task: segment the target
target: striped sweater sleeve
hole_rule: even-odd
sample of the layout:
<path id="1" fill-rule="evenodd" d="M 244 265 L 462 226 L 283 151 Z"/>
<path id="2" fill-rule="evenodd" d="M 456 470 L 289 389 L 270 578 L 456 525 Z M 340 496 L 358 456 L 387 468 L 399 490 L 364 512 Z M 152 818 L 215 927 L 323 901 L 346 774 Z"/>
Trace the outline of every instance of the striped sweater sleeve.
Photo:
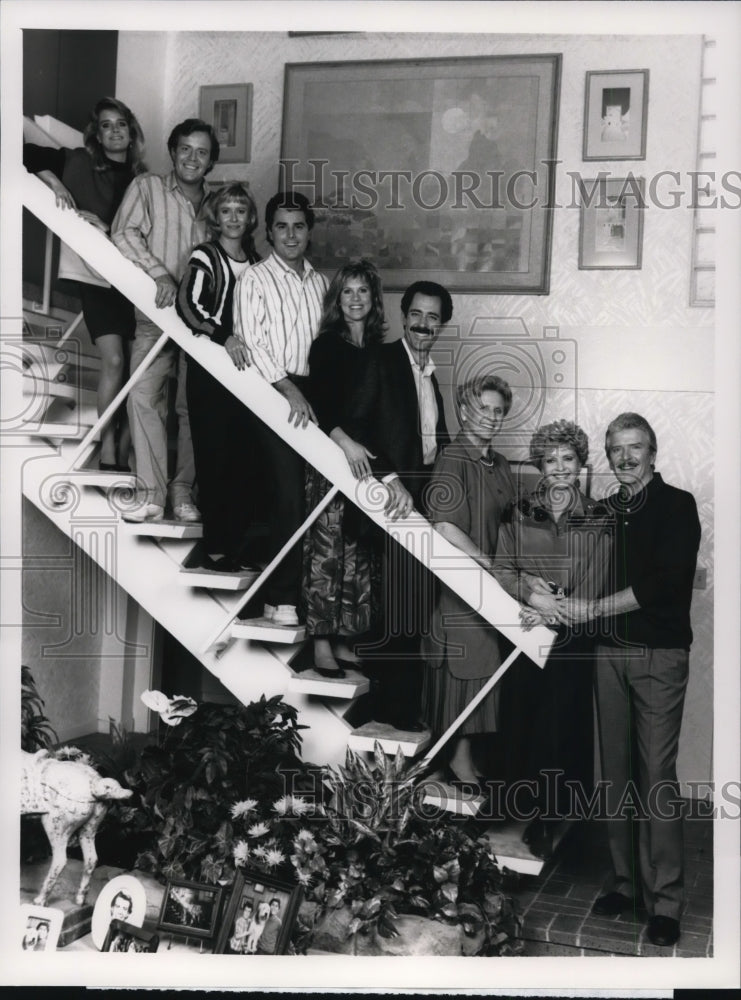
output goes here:
<path id="1" fill-rule="evenodd" d="M 194 333 L 207 335 L 217 343 L 223 344 L 232 332 L 230 284 L 234 283 L 230 270 L 220 259 L 213 245 L 204 244 L 196 248 L 191 255 L 179 286 L 176 307 L 180 316 Z"/>

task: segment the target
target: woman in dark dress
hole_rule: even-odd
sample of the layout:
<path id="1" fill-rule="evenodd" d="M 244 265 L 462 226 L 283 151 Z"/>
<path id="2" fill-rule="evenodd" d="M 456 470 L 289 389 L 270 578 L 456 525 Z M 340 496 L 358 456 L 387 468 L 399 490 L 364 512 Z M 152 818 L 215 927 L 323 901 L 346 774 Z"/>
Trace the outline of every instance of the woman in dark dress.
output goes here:
<path id="1" fill-rule="evenodd" d="M 521 498 L 507 511 L 500 532 L 494 575 L 504 588 L 525 605 L 524 621 L 550 624 L 557 628 L 557 636 L 543 670 L 521 655 L 503 680 L 501 697 L 503 737 L 510 781 L 526 781 L 538 783 L 532 802 L 526 802 L 525 787 L 517 800 L 525 814 L 538 811 L 522 835 L 532 852 L 544 858 L 551 854 L 554 823 L 568 813 L 573 795 L 565 782 L 577 782 L 588 797 L 593 783 L 592 637 L 583 626 L 566 627 L 559 605 L 565 597 L 597 599 L 605 588 L 611 544 L 611 517 L 605 505 L 592 500 L 579 490 L 579 474 L 588 459 L 588 439 L 582 428 L 563 419 L 537 429 L 530 443 L 530 459 L 543 476 L 534 493 Z M 543 773 L 549 770 L 564 772 L 557 777 Z"/>
<path id="2" fill-rule="evenodd" d="M 378 576 L 377 557 L 371 541 L 370 525 L 355 505 L 338 496 L 323 511 L 305 538 L 302 601 L 308 635 L 313 637 L 314 667 L 323 676 L 338 677 L 344 676 L 343 662 L 358 662 L 347 638 L 368 632 L 377 615 L 380 596 L 371 581 Z M 370 451 L 357 438 L 366 436 L 355 427 L 353 438 L 346 432 L 353 410 L 353 400 L 366 365 L 383 336 L 384 318 L 381 281 L 375 266 L 365 259 L 345 265 L 334 277 L 326 294 L 319 333 L 310 350 L 309 397 L 320 427 L 341 447 L 356 478 L 371 476 Z M 307 510 L 312 510 L 326 493 L 331 485 L 310 466 L 307 475 Z"/>
<path id="3" fill-rule="evenodd" d="M 62 149 L 25 144 L 23 155 L 24 165 L 52 189 L 59 207 L 76 209 L 81 216 L 107 234 L 125 191 L 134 176 L 146 170 L 143 160 L 143 134 L 137 119 L 128 107 L 117 99 L 106 97 L 96 103 L 84 132 L 84 148 Z M 102 413 L 112 401 L 127 377 L 129 350 L 135 326 L 133 305 L 63 244 L 60 254 L 60 276 L 77 280 L 85 324 L 102 357 L 97 396 L 98 414 Z M 99 467 L 105 471 L 128 471 L 129 436 L 124 406 L 101 432 Z"/>
<path id="4" fill-rule="evenodd" d="M 430 520 L 439 533 L 491 573 L 502 515 L 515 496 L 515 486 L 507 460 L 490 446 L 511 406 L 512 394 L 508 383 L 495 375 L 485 375 L 458 387 L 457 398 L 461 430 L 455 439 L 438 455 L 428 493 Z M 427 664 L 423 688 L 423 715 L 436 736 L 441 735 L 454 721 L 501 664 L 498 632 L 449 589 L 442 586 L 430 636 L 425 637 L 423 648 Z M 464 722 L 450 743 L 452 753 L 443 771 L 443 779 L 475 786 L 480 781 L 473 758 L 471 736 L 498 731 L 496 688 Z M 454 615 L 463 624 L 451 624 Z"/>

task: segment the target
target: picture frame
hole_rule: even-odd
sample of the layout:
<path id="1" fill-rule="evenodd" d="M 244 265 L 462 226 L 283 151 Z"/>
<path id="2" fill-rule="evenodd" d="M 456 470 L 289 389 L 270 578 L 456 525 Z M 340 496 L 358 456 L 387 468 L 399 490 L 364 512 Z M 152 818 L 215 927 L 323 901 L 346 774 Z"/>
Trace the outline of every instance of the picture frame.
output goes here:
<path id="1" fill-rule="evenodd" d="M 64 914 L 61 909 L 33 904 L 24 904 L 20 906 L 21 942 L 22 951 L 45 952 L 52 952 L 57 948 L 62 928 Z"/>
<path id="2" fill-rule="evenodd" d="M 649 69 L 635 70 L 587 71 L 585 83 L 585 103 L 582 157 L 584 161 L 601 160 L 642 160 L 646 157 L 649 79 Z"/>
<path id="3" fill-rule="evenodd" d="M 288 64 L 285 69 L 284 106 L 279 187 L 301 191 L 316 208 L 310 255 L 313 266 L 331 274 L 351 257 L 364 256 L 375 260 L 386 290 L 400 290 L 419 279 L 437 280 L 453 292 L 548 294 L 552 229 L 551 197 L 555 173 L 561 56 L 556 54 Z"/>
<path id="4" fill-rule="evenodd" d="M 580 270 L 597 269 L 640 269 L 642 264 L 643 215 L 645 182 L 643 178 L 609 178 L 601 176 L 594 180 L 584 180 L 584 186 L 589 201 L 580 205 L 579 254 L 578 266 Z"/>
<path id="5" fill-rule="evenodd" d="M 251 155 L 252 112 L 253 85 L 249 83 L 201 86 L 199 90 L 200 118 L 213 127 L 220 144 L 219 163 L 250 163 Z"/>
<path id="6" fill-rule="evenodd" d="M 219 931 L 214 952 L 222 954 L 286 954 L 302 896 L 301 888 L 291 881 L 251 869 L 237 870 L 232 890 Z M 280 927 L 275 926 L 276 919 L 280 922 Z"/>
<path id="7" fill-rule="evenodd" d="M 158 924 L 160 930 L 176 933 L 187 937 L 212 938 L 215 932 L 220 910 L 223 887 L 197 883 L 183 880 L 168 880 L 161 906 Z"/>
<path id="8" fill-rule="evenodd" d="M 138 952 L 153 953 L 158 950 L 159 942 L 159 936 L 153 932 L 144 930 L 140 927 L 118 919 L 113 919 L 110 923 L 101 951 L 106 952 Z"/>

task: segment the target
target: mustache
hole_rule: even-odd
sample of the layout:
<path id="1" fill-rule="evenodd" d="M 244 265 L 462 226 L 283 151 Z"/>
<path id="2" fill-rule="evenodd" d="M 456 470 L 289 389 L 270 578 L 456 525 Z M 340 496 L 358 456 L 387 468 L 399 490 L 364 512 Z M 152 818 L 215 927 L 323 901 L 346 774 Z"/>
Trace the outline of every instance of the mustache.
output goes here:
<path id="1" fill-rule="evenodd" d="M 411 332 L 417 333 L 421 335 L 427 336 L 431 336 L 434 334 L 434 330 L 425 326 L 419 325 L 413 325 L 409 327 Z"/>

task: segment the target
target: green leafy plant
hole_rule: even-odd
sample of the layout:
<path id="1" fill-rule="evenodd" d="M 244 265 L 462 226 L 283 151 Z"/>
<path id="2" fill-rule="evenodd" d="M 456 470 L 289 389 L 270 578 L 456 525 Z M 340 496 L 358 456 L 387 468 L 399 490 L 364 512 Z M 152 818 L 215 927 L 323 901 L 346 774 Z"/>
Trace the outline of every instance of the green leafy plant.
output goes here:
<path id="1" fill-rule="evenodd" d="M 428 765 L 421 763 L 408 766 L 400 751 L 395 758 L 387 757 L 377 743 L 372 764 L 348 749 L 344 767 L 323 769 L 320 800 L 288 795 L 273 804 L 270 817 L 259 819 L 257 801 L 237 802 L 233 808 L 233 833 L 242 833 L 234 847 L 234 864 L 269 867 L 285 863 L 287 854 L 308 900 L 316 904 L 312 924 L 300 921 L 294 943 L 298 951 L 307 946 L 318 922 L 330 909 L 348 908 L 347 936 L 376 932 L 383 937 L 397 936 L 399 916 L 410 913 L 460 925 L 466 934 L 481 937 L 480 954 L 517 953 L 520 924 L 513 901 L 503 892 L 503 879 L 486 840 L 476 836 L 475 824 L 443 813 L 432 819 L 425 815 L 421 803 L 423 791 L 420 781 Z"/>
<path id="2" fill-rule="evenodd" d="M 367 933 L 374 927 L 381 936 L 396 936 L 400 914 L 417 914 L 460 925 L 469 936 L 483 932 L 482 954 L 512 953 L 518 950 L 519 921 L 512 900 L 504 893 L 502 876 L 486 840 L 475 835 L 475 824 L 443 812 L 433 818 L 425 815 L 421 802 L 423 788 L 420 782 L 427 766 L 424 762 L 408 766 L 400 750 L 395 758 L 388 758 L 376 743 L 373 764 L 349 750 L 344 768 L 327 769 L 325 783 L 330 797 L 323 814 L 308 823 L 309 832 L 294 839 L 292 861 L 309 897 L 329 909 L 348 905 L 352 914 L 347 933 Z"/>
<path id="3" fill-rule="evenodd" d="M 284 794 L 288 772 L 301 773 L 307 771 L 298 755 L 301 738 L 296 709 L 277 697 L 263 698 L 246 706 L 202 704 L 196 710 L 166 727 L 161 742 L 143 749 L 125 775 L 129 787 L 138 793 L 138 803 L 120 811 L 123 825 L 134 833 L 149 832 L 151 845 L 138 856 L 137 866 L 166 878 L 186 878 L 213 884 L 234 875 L 232 804 L 250 797 L 266 806 Z"/>
<path id="4" fill-rule="evenodd" d="M 21 745 L 22 749 L 32 753 L 44 748 L 49 749 L 58 741 L 58 737 L 49 720 L 44 713 L 45 704 L 39 693 L 30 670 L 26 665 L 22 665 L 21 708 Z"/>

